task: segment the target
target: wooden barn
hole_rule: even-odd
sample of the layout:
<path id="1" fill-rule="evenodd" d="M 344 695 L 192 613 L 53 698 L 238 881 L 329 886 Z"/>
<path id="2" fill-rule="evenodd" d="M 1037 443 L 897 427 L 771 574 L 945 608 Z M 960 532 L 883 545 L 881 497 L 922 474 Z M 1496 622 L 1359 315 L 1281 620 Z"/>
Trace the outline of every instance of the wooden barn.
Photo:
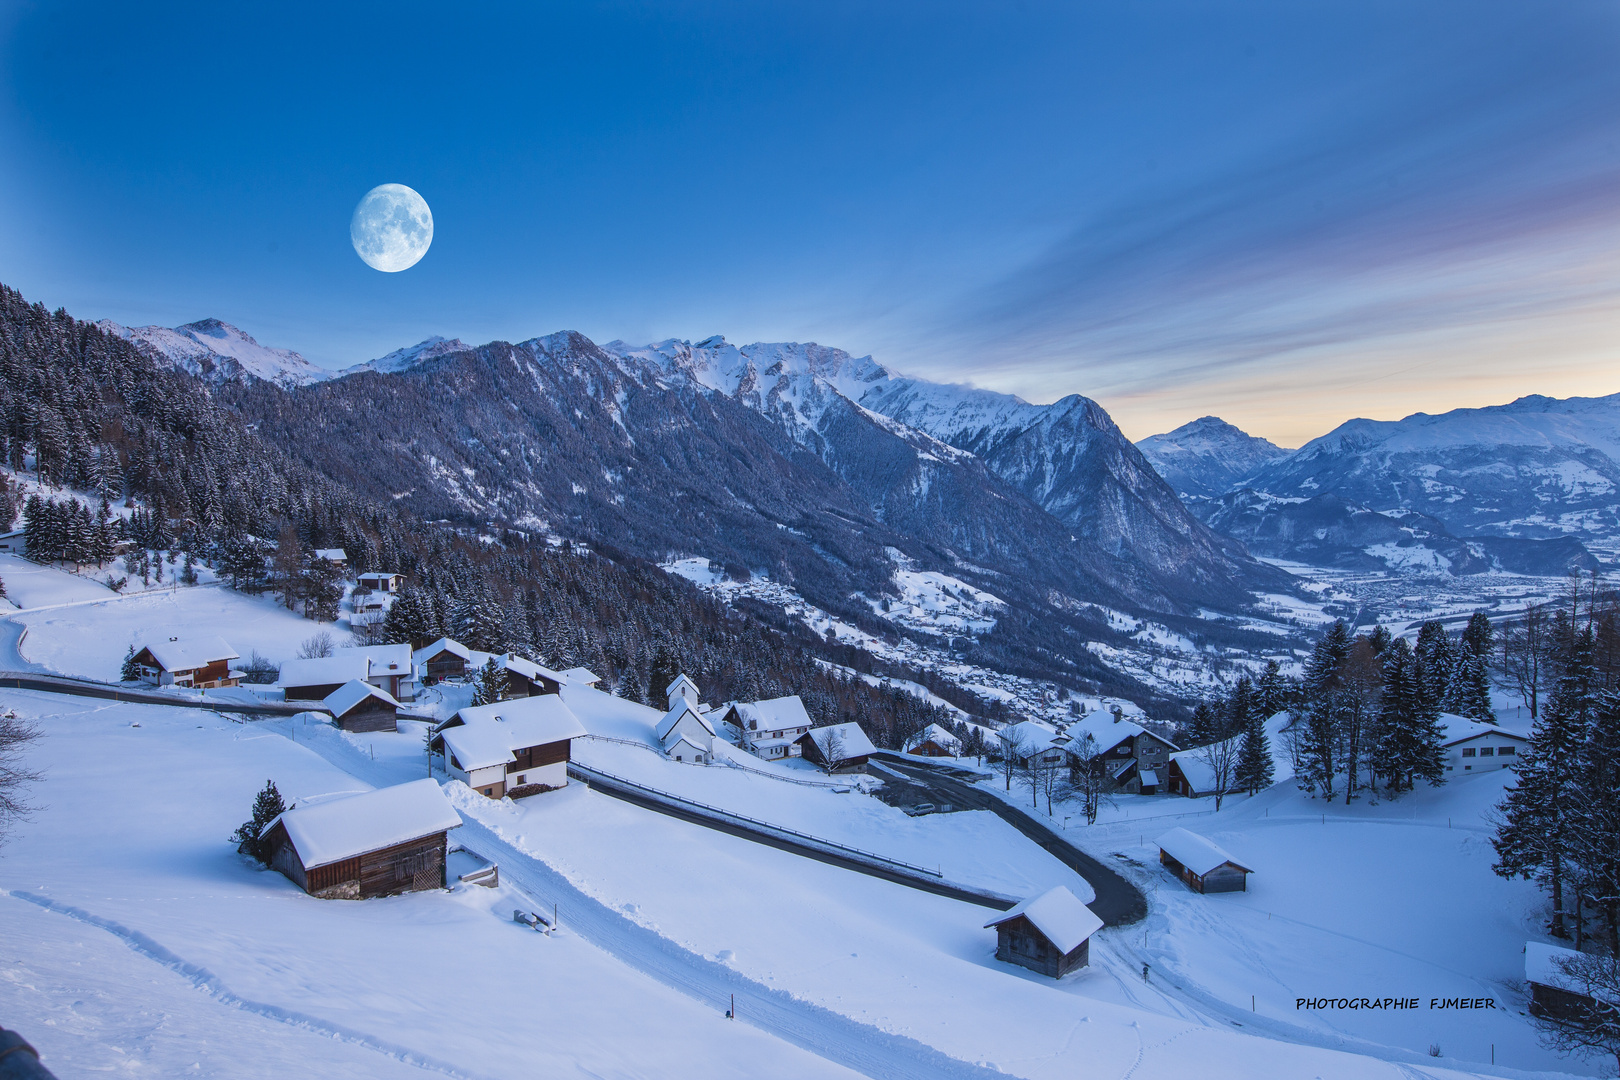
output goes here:
<path id="1" fill-rule="evenodd" d="M 507 696 L 513 698 L 558 694 L 565 679 L 560 673 L 514 653 L 509 653 L 496 657 L 497 662 L 507 673 Z"/>
<path id="2" fill-rule="evenodd" d="M 1209 840 L 1179 826 L 1159 837 L 1157 843 L 1161 851 L 1161 863 L 1193 889 L 1201 893 L 1246 891 L 1246 875 L 1253 871 L 1234 860 L 1229 854 Z"/>
<path id="3" fill-rule="evenodd" d="M 220 637 L 209 635 L 160 634 L 142 643 L 136 652 L 135 663 L 141 669 L 143 680 L 157 685 L 199 688 L 233 687 L 239 684 L 242 672 L 230 670 L 230 661 L 239 659 L 239 654 Z"/>
<path id="4" fill-rule="evenodd" d="M 351 681 L 369 681 L 371 666 L 369 658 L 355 649 L 341 649 L 334 656 L 288 660 L 282 664 L 278 683 L 283 688 L 285 700 L 321 701 Z"/>
<path id="5" fill-rule="evenodd" d="M 1089 965 L 1089 938 L 1105 924 L 1066 887 L 1058 886 L 1036 897 L 1027 899 L 984 926 L 997 929 L 997 960 L 1019 965 L 1058 979 L 1071 971 Z"/>
<path id="6" fill-rule="evenodd" d="M 864 732 L 855 722 L 813 728 L 795 740 L 804 759 L 830 772 L 862 769 L 876 749 Z"/>
<path id="7" fill-rule="evenodd" d="M 425 779 L 288 810 L 272 822 L 265 835 L 271 847 L 271 865 L 313 896 L 328 899 L 360 899 L 446 887 L 447 831 L 461 826 L 461 820 L 434 780 Z"/>
<path id="8" fill-rule="evenodd" d="M 399 702 L 384 690 L 367 682 L 357 679 L 346 684 L 322 700 L 322 707 L 331 713 L 336 724 L 345 731 L 358 732 L 396 731 Z"/>
<path id="9" fill-rule="evenodd" d="M 449 637 L 442 637 L 436 641 L 414 652 L 413 658 L 421 676 L 435 681 L 449 678 L 462 679 L 468 675 L 471 652 L 467 647 Z"/>
<path id="10" fill-rule="evenodd" d="M 1556 946 L 1529 941 L 1525 947 L 1525 971 L 1531 994 L 1529 1011 L 1533 1016 L 1565 1021 L 1579 1021 L 1601 1008 L 1612 1013 L 1616 1008 L 1616 1002 L 1602 1001 L 1591 995 L 1579 976 L 1567 969 L 1566 965 L 1602 963 L 1608 959 Z"/>
<path id="11" fill-rule="evenodd" d="M 489 798 L 519 797 L 566 786 L 572 739 L 586 735 L 584 727 L 558 695 L 541 695 L 463 708 L 433 730 L 429 751 L 441 757 L 447 773 Z"/>

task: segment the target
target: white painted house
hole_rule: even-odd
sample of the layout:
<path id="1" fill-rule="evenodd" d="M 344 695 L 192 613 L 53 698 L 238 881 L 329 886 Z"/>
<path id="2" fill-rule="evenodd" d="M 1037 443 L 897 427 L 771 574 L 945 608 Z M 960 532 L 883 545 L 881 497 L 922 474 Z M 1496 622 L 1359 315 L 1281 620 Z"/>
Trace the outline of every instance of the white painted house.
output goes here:
<path id="1" fill-rule="evenodd" d="M 567 766 L 571 756 L 571 741 L 587 734 L 579 720 L 558 695 L 536 695 L 461 709 L 433 730 L 429 744 L 430 752 L 440 757 L 447 774 L 490 798 L 499 799 L 518 789 L 545 790 L 567 785 Z"/>
<path id="2" fill-rule="evenodd" d="M 813 726 L 801 699 L 795 695 L 756 702 L 733 702 L 718 712 L 719 719 L 737 731 L 739 746 L 759 757 L 769 760 L 778 760 L 801 755 L 796 741 Z"/>
<path id="3" fill-rule="evenodd" d="M 1488 724 L 1452 714 L 1441 714 L 1440 721 L 1445 733 L 1443 740 L 1445 771 L 1449 780 L 1473 773 L 1494 771 L 1515 766 L 1530 744 L 1527 738 L 1496 725 Z"/>

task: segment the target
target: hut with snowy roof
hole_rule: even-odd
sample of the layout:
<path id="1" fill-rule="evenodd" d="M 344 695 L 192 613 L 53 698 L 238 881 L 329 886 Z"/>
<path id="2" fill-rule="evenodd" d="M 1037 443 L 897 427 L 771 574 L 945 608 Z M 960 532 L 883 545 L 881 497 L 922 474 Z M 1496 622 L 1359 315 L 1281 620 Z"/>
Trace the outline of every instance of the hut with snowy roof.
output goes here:
<path id="1" fill-rule="evenodd" d="M 463 708 L 434 729 L 429 742 L 430 752 L 441 757 L 447 773 L 489 798 L 520 797 L 567 786 L 567 765 L 571 758 L 571 740 L 586 735 L 583 725 L 558 695 L 540 695 Z"/>
<path id="2" fill-rule="evenodd" d="M 1089 938 L 1105 924 L 1065 886 L 1057 886 L 1038 896 L 1027 899 L 984 925 L 998 931 L 996 958 L 1060 979 L 1069 972 L 1089 964 Z"/>
<path id="3" fill-rule="evenodd" d="M 911 741 L 906 750 L 908 754 L 933 757 L 958 757 L 961 753 L 961 740 L 939 724 L 930 724 Z"/>
<path id="4" fill-rule="evenodd" d="M 425 779 L 288 810 L 273 821 L 264 834 L 271 850 L 271 865 L 313 896 L 334 899 L 360 899 L 445 887 L 447 832 L 463 823 L 435 781 Z"/>
<path id="5" fill-rule="evenodd" d="M 571 685 L 580 686 L 596 689 L 602 678 L 585 667 L 576 666 L 563 670 L 560 674 L 564 682 Z"/>
<path id="6" fill-rule="evenodd" d="M 840 724 L 813 728 L 798 738 L 796 742 L 804 759 L 830 772 L 851 770 L 864 768 L 870 755 L 877 751 L 862 729 L 854 721 Z"/>
<path id="7" fill-rule="evenodd" d="M 384 689 L 359 679 L 353 679 L 322 700 L 322 707 L 330 713 L 338 726 L 344 731 L 359 732 L 396 731 L 399 702 Z"/>
<path id="8" fill-rule="evenodd" d="M 1524 950 L 1526 978 L 1532 992 L 1528 1010 L 1533 1016 L 1562 1021 L 1577 1021 L 1590 1016 L 1600 1008 L 1599 998 L 1593 995 L 1591 986 L 1581 976 L 1581 969 L 1615 963 L 1608 958 L 1538 942 L 1528 942 Z M 1601 1007 L 1612 1014 L 1618 1003 L 1605 1000 Z M 1604 978 L 1602 982 L 1612 984 L 1610 979 Z"/>
<path id="9" fill-rule="evenodd" d="M 413 660 L 422 676 L 435 681 L 448 678 L 460 679 L 466 677 L 472 652 L 463 644 L 447 637 L 442 637 L 430 644 L 413 652 Z"/>
<path id="10" fill-rule="evenodd" d="M 1235 860 L 1223 849 L 1209 840 L 1179 826 L 1162 835 L 1156 842 L 1161 851 L 1161 863 L 1193 889 L 1201 893 L 1233 891 L 1246 891 L 1246 875 L 1254 871 Z"/>
<path id="11" fill-rule="evenodd" d="M 178 632 L 171 633 L 160 632 L 142 642 L 134 658 L 143 680 L 157 685 L 202 688 L 237 686 L 243 673 L 231 670 L 230 661 L 239 659 L 239 654 L 220 637 L 212 635 L 188 635 Z"/>

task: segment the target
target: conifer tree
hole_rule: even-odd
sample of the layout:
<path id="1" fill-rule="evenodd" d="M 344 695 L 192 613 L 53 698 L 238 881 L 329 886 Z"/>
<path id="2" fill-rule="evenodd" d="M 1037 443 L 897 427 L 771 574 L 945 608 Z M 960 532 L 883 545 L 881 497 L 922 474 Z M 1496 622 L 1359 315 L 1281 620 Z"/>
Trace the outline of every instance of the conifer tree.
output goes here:
<path id="1" fill-rule="evenodd" d="M 1583 911 L 1589 907 L 1599 915 L 1606 939 L 1604 943 L 1611 957 L 1620 957 L 1620 696 L 1611 693 L 1601 696 L 1581 750 L 1577 796 L 1571 829 L 1575 851 L 1572 868 L 1577 902 L 1575 915 L 1577 951 L 1582 947 Z"/>
<path id="2" fill-rule="evenodd" d="M 1246 791 L 1252 796 L 1269 787 L 1274 779 L 1274 769 L 1268 733 L 1265 728 L 1266 713 L 1259 707 L 1257 698 L 1249 710 L 1242 731 L 1242 738 L 1235 774 L 1235 787 Z"/>
<path id="3" fill-rule="evenodd" d="M 255 800 L 251 819 L 240 826 L 232 837 L 239 853 L 245 854 L 266 865 L 270 862 L 271 854 L 266 843 L 265 831 L 276 818 L 287 810 L 273 781 L 267 781 L 265 788 L 260 791 Z"/>
<path id="4" fill-rule="evenodd" d="M 1421 688 L 1431 704 L 1437 709 L 1442 708 L 1450 681 L 1454 649 L 1451 640 L 1442 623 L 1437 620 L 1431 620 L 1421 625 L 1414 649 L 1415 655 L 1422 668 Z"/>
<path id="5" fill-rule="evenodd" d="M 142 677 L 142 671 L 136 660 L 136 650 L 131 644 L 122 663 L 120 678 L 123 682 L 139 681 Z"/>
<path id="6" fill-rule="evenodd" d="M 681 674 L 679 662 L 671 648 L 661 643 L 655 650 L 650 669 L 647 696 L 653 707 L 662 709 L 667 706 L 668 687 Z M 760 695 L 755 693 L 748 696 L 756 698 Z"/>
<path id="7" fill-rule="evenodd" d="M 478 670 L 475 681 L 475 690 L 472 702 L 473 706 L 487 705 L 504 700 L 508 687 L 507 672 L 493 656 Z"/>
<path id="8" fill-rule="evenodd" d="M 1579 811 L 1582 752 L 1597 709 L 1592 633 L 1582 630 L 1572 642 L 1562 676 L 1532 730 L 1530 746 L 1516 768 L 1518 780 L 1499 806 L 1503 820 L 1492 840 L 1499 859 L 1492 869 L 1502 877 L 1535 878 L 1549 894 L 1553 909 L 1550 931 L 1554 937 L 1566 937 L 1565 878 L 1575 849 L 1574 823 Z"/>
<path id="9" fill-rule="evenodd" d="M 1432 785 L 1444 783 L 1443 734 L 1436 709 L 1419 686 L 1419 665 L 1415 654 L 1405 639 L 1395 639 L 1386 650 L 1383 659 L 1384 690 L 1380 708 L 1377 741 L 1374 753 L 1374 771 L 1385 780 L 1387 791 L 1394 796 L 1412 789 L 1421 778 Z"/>

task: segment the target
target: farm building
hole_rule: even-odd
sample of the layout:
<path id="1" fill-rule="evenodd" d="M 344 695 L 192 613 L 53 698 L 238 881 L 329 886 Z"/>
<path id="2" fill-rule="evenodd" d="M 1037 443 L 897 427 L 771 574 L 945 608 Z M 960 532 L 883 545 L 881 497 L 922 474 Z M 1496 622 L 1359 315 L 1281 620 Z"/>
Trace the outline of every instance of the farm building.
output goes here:
<path id="1" fill-rule="evenodd" d="M 905 751 L 910 754 L 933 757 L 956 757 L 961 755 L 961 741 L 954 735 L 937 724 L 930 724 L 914 738 Z"/>
<path id="2" fill-rule="evenodd" d="M 567 785 L 567 765 L 571 757 L 571 739 L 585 736 L 586 730 L 558 695 L 541 695 L 464 708 L 432 730 L 429 750 L 442 758 L 446 773 L 490 798 L 519 797 Z"/>
<path id="3" fill-rule="evenodd" d="M 732 726 L 738 733 L 740 747 L 768 760 L 796 756 L 799 752 L 795 741 L 810 730 L 813 725 L 799 696 L 793 695 L 756 702 L 734 702 L 715 713 L 720 720 Z"/>
<path id="4" fill-rule="evenodd" d="M 1529 1010 L 1532 1015 L 1557 1020 L 1577 1020 L 1598 1007 L 1598 999 L 1590 994 L 1578 975 L 1567 969 L 1566 965 L 1602 963 L 1607 959 L 1561 947 L 1529 941 L 1524 948 L 1526 979 L 1531 991 Z M 1613 1009 L 1614 1003 L 1605 1001 L 1605 1006 Z"/>
<path id="5" fill-rule="evenodd" d="M 403 575 L 395 572 L 369 572 L 358 575 L 357 580 L 358 586 L 375 592 L 391 594 L 397 592 L 403 583 Z"/>
<path id="6" fill-rule="evenodd" d="M 413 700 L 417 689 L 416 672 L 409 646 L 404 644 L 341 648 L 333 656 L 290 660 L 283 664 L 278 682 L 287 700 L 322 700 L 350 681 L 358 679 L 383 689 L 397 700 Z"/>
<path id="7" fill-rule="evenodd" d="M 831 772 L 864 768 L 870 755 L 877 750 L 857 723 L 849 722 L 811 729 L 796 740 L 800 753 L 806 760 Z"/>
<path id="8" fill-rule="evenodd" d="M 20 554 L 24 551 L 26 544 L 26 531 L 21 529 L 6 531 L 0 529 L 0 553 L 11 553 Z"/>
<path id="9" fill-rule="evenodd" d="M 1493 724 L 1488 724 L 1451 714 L 1441 714 L 1440 722 L 1445 731 L 1442 743 L 1446 773 L 1454 774 L 1493 771 L 1514 766 L 1528 746 L 1528 739 Z"/>
<path id="10" fill-rule="evenodd" d="M 272 853 L 271 865 L 313 896 L 331 899 L 360 899 L 446 887 L 446 833 L 462 823 L 435 781 L 425 779 L 288 810 L 271 823 L 265 834 Z"/>
<path id="11" fill-rule="evenodd" d="M 460 679 L 467 677 L 471 653 L 467 647 L 449 637 L 442 637 L 436 641 L 413 652 L 413 660 L 421 677 L 435 681 L 448 678 Z"/>
<path id="12" fill-rule="evenodd" d="M 344 731 L 357 732 L 396 731 L 399 702 L 384 690 L 365 681 L 354 679 L 322 700 L 322 707 L 331 713 L 336 724 Z"/>
<path id="13" fill-rule="evenodd" d="M 1194 798 L 1213 795 L 1217 786 L 1214 769 L 1210 762 L 1211 756 L 1204 747 L 1170 753 L 1165 777 L 1169 793 Z M 1294 721 L 1290 713 L 1283 711 L 1273 714 L 1265 723 L 1273 769 L 1273 784 L 1285 782 L 1294 776 L 1293 764 L 1283 734 Z M 1229 740 L 1234 773 L 1237 753 L 1241 748 L 1241 736 Z M 1229 788 L 1233 781 L 1229 778 Z"/>
<path id="14" fill-rule="evenodd" d="M 1173 872 L 1191 888 L 1201 893 L 1233 891 L 1246 891 L 1246 875 L 1254 871 L 1234 860 L 1229 854 L 1209 840 L 1179 826 L 1164 834 L 1156 841 L 1161 851 L 1161 863 Z"/>
<path id="15" fill-rule="evenodd" d="M 984 926 L 997 929 L 996 959 L 1061 979 L 1066 973 L 1089 964 L 1089 938 L 1105 924 L 1066 887 L 1058 886 L 1036 897 L 1027 899 Z"/>
<path id="16" fill-rule="evenodd" d="M 184 635 L 178 632 L 170 634 L 160 632 L 141 644 L 135 655 L 135 662 L 141 671 L 143 680 L 157 685 L 202 688 L 237 686 L 243 673 L 230 670 L 230 661 L 239 659 L 239 654 L 221 638 L 211 635 Z"/>

